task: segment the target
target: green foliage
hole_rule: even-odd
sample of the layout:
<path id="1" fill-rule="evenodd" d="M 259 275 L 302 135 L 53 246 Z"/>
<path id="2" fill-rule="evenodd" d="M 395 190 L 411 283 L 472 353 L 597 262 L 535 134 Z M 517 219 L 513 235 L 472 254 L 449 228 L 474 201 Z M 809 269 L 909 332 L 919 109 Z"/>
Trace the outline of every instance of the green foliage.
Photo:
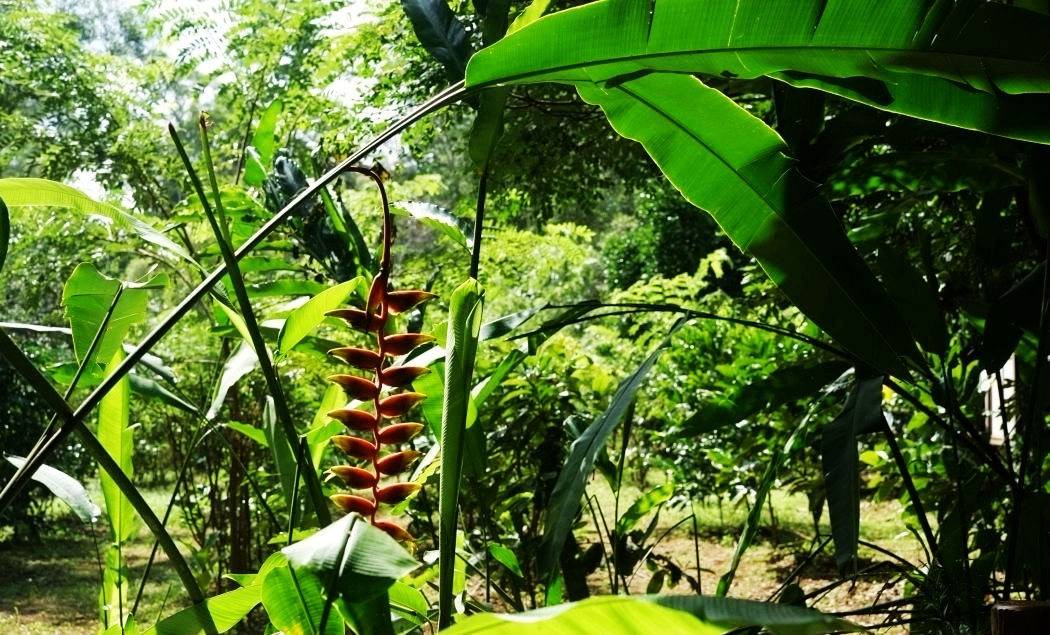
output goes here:
<path id="1" fill-rule="evenodd" d="M 719 592 L 728 590 L 772 490 L 786 485 L 809 495 L 818 545 L 823 501 L 829 504 L 836 559 L 847 576 L 856 567 L 860 499 L 871 493 L 905 500 L 902 526 L 918 533 L 928 552 L 926 567 L 890 564 L 907 582 L 913 630 L 977 627 L 986 597 L 1046 596 L 1050 575 L 1046 541 L 1046 150 L 1046 14 L 999 3 L 811 2 L 784 14 L 773 4 L 713 2 L 702 17 L 687 0 L 604 0 L 534 21 L 548 3 L 518 4 L 419 2 L 379 6 L 350 20 L 346 3 L 238 1 L 200 10 L 148 5 L 154 35 L 179 55 L 171 63 L 143 50 L 144 63 L 113 57 L 103 75 L 67 20 L 19 2 L 1 17 L 6 132 L 5 175 L 65 177 L 82 168 L 130 212 L 94 201 L 68 186 L 32 179 L 0 180 L 0 198 L 13 216 L 11 249 L 2 273 L 11 318 L 25 323 L 17 346 L 4 334 L 0 351 L 54 408 L 61 433 L 47 432 L 40 451 L 22 450 L 35 465 L 75 429 L 112 478 L 103 485 L 116 539 L 127 535 L 130 500 L 179 567 L 181 555 L 128 476 L 133 422 L 138 474 L 169 487 L 189 531 L 199 578 L 219 593 L 205 602 L 186 566 L 178 570 L 194 607 L 157 624 L 156 633 L 228 630 L 261 602 L 273 627 L 288 632 L 400 632 L 428 626 L 428 581 L 438 577 L 438 624 L 449 624 L 455 594 L 474 612 L 493 593 L 515 610 L 590 594 L 586 574 L 605 563 L 615 592 L 643 562 L 656 571 L 651 589 L 689 575 L 653 555 L 660 509 L 706 495 L 749 507 Z M 394 509 L 408 513 L 421 548 L 438 547 L 440 562 L 420 568 L 382 533 L 360 534 L 352 515 L 315 533 L 299 488 L 304 479 L 323 526 L 329 486 L 315 482 L 335 426 L 325 413 L 348 405 L 346 394 L 321 388 L 335 331 L 323 312 L 345 302 L 368 304 L 358 280 L 377 266 L 367 246 L 378 232 L 376 198 L 352 178 L 315 177 L 358 148 L 362 137 L 455 76 L 478 45 L 466 73 L 478 111 L 455 107 L 418 126 L 381 157 L 400 216 L 393 288 L 432 287 L 450 302 L 399 318 L 411 328 L 445 323 L 445 348 L 417 352 L 419 363 L 448 356 L 412 388 L 436 395 L 421 410 L 435 432 L 412 441 L 432 455 L 410 480 L 425 487 Z M 788 633 L 851 628 L 830 618 L 785 607 L 697 597 L 648 605 L 622 598 L 588 601 L 515 622 L 477 615 L 452 628 L 572 630 L 707 622 Z M 175 115 L 158 95 L 198 96 L 213 121 L 201 148 L 210 191 L 175 169 L 154 122 Z M 107 314 L 95 357 L 109 375 L 89 372 L 80 387 L 106 382 L 73 412 L 36 369 L 60 361 L 53 377 L 68 382 Z M 103 574 L 106 620 L 134 625 L 131 582 L 120 549 L 108 549 Z M 15 383 L 0 429 L 1 439 L 21 439 L 43 409 Z M 577 513 L 595 467 L 615 490 L 612 524 Z M 154 349 L 169 364 L 120 362 L 126 319 L 158 323 L 131 358 Z M 479 284 L 453 292 L 468 264 L 466 247 L 479 255 L 491 325 L 480 325 Z M 995 447 L 985 431 L 988 393 L 1018 422 Z M 55 306 L 68 277 L 70 293 L 73 351 L 57 338 Z M 145 280 L 161 266 L 169 284 L 151 295 L 103 276 Z M 745 255 L 737 255 L 685 201 L 706 209 Z M 259 228 L 301 194 L 286 231 Z M 592 523 L 608 546 L 582 547 L 575 532 Z M 188 290 L 220 257 L 225 275 Z M 97 404 L 101 443 L 81 424 Z M 440 502 L 428 492 L 441 450 Z M 653 161 L 685 198 L 659 183 Z M 84 226 L 78 217 L 99 214 L 109 222 Z M 230 570 L 242 588 L 222 594 Z M 468 241 L 473 214 L 481 245 Z M 299 540 L 280 556 L 272 545 Z M 1000 371 L 1013 355 L 1017 373 Z"/>
<path id="2" fill-rule="evenodd" d="M 439 535 L 440 561 L 440 580 L 439 623 L 444 628 L 452 623 L 453 584 L 459 496 L 468 423 L 468 407 L 470 400 L 470 389 L 482 318 L 484 292 L 476 280 L 469 279 L 458 287 L 450 299 L 449 319 L 447 332 L 445 367 L 445 380 L 441 417 L 441 470 Z"/>
<path id="3" fill-rule="evenodd" d="M 602 259 L 608 283 L 613 288 L 624 289 L 644 278 L 660 275 L 666 278 L 695 273 L 702 259 L 723 245 L 715 226 L 708 217 L 701 215 L 676 192 L 660 192 L 651 197 L 639 197 L 638 207 L 626 226 L 611 233 L 602 249 Z"/>
<path id="4" fill-rule="evenodd" d="M 609 1 L 562 13 L 518 33 L 473 58 L 469 75 L 470 83 L 558 81 L 600 83 L 647 71 L 698 72 L 713 76 L 751 78 L 768 75 L 793 85 L 812 87 L 898 113 L 1027 140 L 1049 142 L 1048 129 L 1030 109 L 1044 102 L 1050 76 L 1040 61 L 1048 49 L 1044 39 L 1035 34 L 1048 23 L 1045 15 L 992 3 L 952 7 L 916 5 L 910 2 L 809 2 L 785 16 L 763 2 L 715 4 L 702 16 L 688 0 L 661 2 L 651 11 L 646 3 Z M 1017 35 L 1017 43 L 1006 49 L 992 41 L 984 31 L 966 24 L 990 22 Z M 825 51 L 841 46 L 848 48 L 829 59 Z M 567 32 L 575 35 L 572 45 L 560 36 Z"/>

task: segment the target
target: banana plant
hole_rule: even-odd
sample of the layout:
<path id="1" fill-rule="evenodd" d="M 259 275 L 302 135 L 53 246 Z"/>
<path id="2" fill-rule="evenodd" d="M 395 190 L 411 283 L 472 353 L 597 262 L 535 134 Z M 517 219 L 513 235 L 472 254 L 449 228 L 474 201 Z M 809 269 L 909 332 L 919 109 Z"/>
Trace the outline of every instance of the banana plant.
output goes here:
<path id="1" fill-rule="evenodd" d="M 475 54 L 468 65 L 465 84 L 472 89 L 537 82 L 559 82 L 574 85 L 585 100 L 601 107 L 618 133 L 641 142 L 669 179 L 694 204 L 710 213 L 737 245 L 752 256 L 805 314 L 865 365 L 905 378 L 911 369 L 925 372 L 925 365 L 897 309 L 846 238 L 823 193 L 795 170 L 786 145 L 776 132 L 711 86 L 726 80 L 767 77 L 799 87 L 813 88 L 895 113 L 1039 143 L 1050 143 L 1050 123 L 1042 114 L 1050 108 L 1048 17 L 1017 7 L 991 3 L 915 3 L 908 0 L 808 0 L 788 7 L 756 0 L 697 2 L 693 0 L 604 0 L 544 17 Z M 1011 34 L 1005 45 L 1001 33 Z"/>

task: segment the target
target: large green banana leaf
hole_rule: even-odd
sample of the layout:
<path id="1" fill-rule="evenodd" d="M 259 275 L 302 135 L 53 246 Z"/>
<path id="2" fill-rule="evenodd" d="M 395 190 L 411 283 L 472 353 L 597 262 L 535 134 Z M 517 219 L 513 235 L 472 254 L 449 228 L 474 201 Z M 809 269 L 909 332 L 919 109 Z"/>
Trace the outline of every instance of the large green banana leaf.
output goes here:
<path id="1" fill-rule="evenodd" d="M 601 88 L 590 83 L 577 86 L 584 100 L 600 105 L 616 130 L 624 136 L 640 141 L 671 181 L 690 201 L 709 212 L 736 244 L 755 257 L 769 276 L 804 312 L 849 351 L 872 366 L 900 376 L 907 374 L 900 358 L 920 358 L 911 337 L 886 294 L 849 243 L 824 196 L 794 168 L 781 137 L 719 92 L 687 74 L 652 73 Z"/>
<path id="2" fill-rule="evenodd" d="M 769 76 L 797 86 L 813 87 L 889 111 L 1014 138 L 1050 144 L 1050 17 L 995 2 L 954 2 L 947 0 L 819 0 L 604 0 L 545 17 L 473 56 L 467 69 L 467 86 L 546 81 L 605 82 L 653 70 L 746 78 Z"/>
<path id="3" fill-rule="evenodd" d="M 812 319 L 856 357 L 874 367 L 896 375 L 907 374 L 902 359 L 920 359 L 903 320 L 844 235 L 825 198 L 792 167 L 784 142 L 767 126 L 691 74 L 752 78 L 766 75 L 797 85 L 814 87 L 894 112 L 1007 136 L 1050 143 L 1050 42 L 1047 16 L 1005 5 L 941 0 L 798 0 L 788 3 L 763 0 L 603 0 L 545 17 L 476 54 L 467 67 L 467 86 L 553 81 L 575 84 L 585 100 L 600 105 L 618 132 L 643 144 L 673 184 L 692 202 L 713 215 L 735 244 L 754 256 L 775 282 Z"/>

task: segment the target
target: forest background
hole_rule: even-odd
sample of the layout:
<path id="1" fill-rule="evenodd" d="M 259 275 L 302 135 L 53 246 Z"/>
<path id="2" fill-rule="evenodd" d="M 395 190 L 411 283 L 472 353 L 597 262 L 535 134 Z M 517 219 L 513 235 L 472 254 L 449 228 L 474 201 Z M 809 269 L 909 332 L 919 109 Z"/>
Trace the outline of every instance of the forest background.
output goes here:
<path id="1" fill-rule="evenodd" d="M 950 107 L 918 117 L 864 82 L 834 84 L 816 76 L 696 72 L 733 107 L 719 142 L 732 154 L 760 143 L 802 176 L 772 217 L 796 237 L 766 245 L 743 238 L 764 228 L 745 213 L 690 203 L 720 190 L 743 198 L 739 184 L 684 151 L 678 164 L 636 140 L 610 100 L 570 85 L 539 82 L 479 90 L 414 123 L 362 161 L 385 188 L 397 228 L 391 256 L 395 288 L 428 290 L 438 297 L 398 323 L 403 330 L 433 333 L 451 351 L 461 282 L 475 276 L 485 292 L 474 370 L 461 377 L 463 454 L 456 547 L 455 612 L 518 611 L 604 593 L 730 593 L 746 551 L 783 540 L 791 561 L 767 598 L 921 632 L 984 632 L 990 602 L 1008 598 L 1045 599 L 1050 585 L 1046 361 L 1048 196 L 1046 2 L 1010 3 L 976 30 L 957 17 L 985 4 L 936 2 L 922 7 L 942 39 L 974 46 L 1022 87 L 991 81 L 999 117 L 971 121 Z M 0 415 L 0 448 L 9 458 L 31 456 L 37 435 L 54 431 L 50 403 L 18 360 L 28 361 L 74 404 L 82 402 L 154 326 L 237 247 L 294 200 L 295 213 L 247 255 L 220 291 L 195 303 L 129 376 L 122 402 L 104 401 L 87 423 L 138 487 L 156 493 L 158 516 L 171 517 L 197 587 L 215 594 L 250 588 L 282 543 L 302 540 L 325 522 L 300 467 L 313 464 L 319 495 L 341 491 L 326 471 L 341 460 L 327 441 L 343 427 L 324 415 L 346 401 L 324 378 L 340 368 L 324 354 L 354 337 L 319 309 L 365 302 L 382 254 L 383 202 L 368 174 L 341 174 L 322 195 L 300 201 L 295 195 L 466 73 L 469 58 L 510 32 L 527 44 L 528 22 L 569 5 L 425 2 L 237 1 L 197 5 L 0 1 L 0 197 L 11 220 L 2 272 L 5 394 Z M 149 618 L 136 611 L 150 567 L 130 569 L 125 551 L 143 535 L 121 487 L 97 477 L 96 456 L 77 441 L 62 441 L 46 463 L 90 485 L 75 521 L 37 484 L 4 501 L 0 533 L 5 549 L 81 533 L 84 519 L 101 540 L 98 618 L 113 633 L 149 626 L 195 600 L 183 597 Z M 432 348 L 430 373 L 412 383 L 427 399 L 414 416 L 426 427 L 410 444 L 423 456 L 407 478 L 424 486 L 397 507 L 428 566 L 387 589 L 400 633 L 438 622 L 437 565 L 425 557 L 452 515 L 438 500 L 438 459 L 454 367 Z M 699 540 L 726 543 L 727 559 L 714 568 L 701 559 Z M 265 597 L 244 632 L 281 624 Z M 831 587 L 869 584 L 872 592 L 819 604 Z M 835 222 L 818 226 L 810 203 L 811 185 Z M 201 177 L 189 173 L 172 137 L 180 138 Z M 746 181 L 759 159 L 730 166 Z M 105 520 L 85 500 L 105 498 Z M 352 625 L 350 602 L 335 608 Z"/>

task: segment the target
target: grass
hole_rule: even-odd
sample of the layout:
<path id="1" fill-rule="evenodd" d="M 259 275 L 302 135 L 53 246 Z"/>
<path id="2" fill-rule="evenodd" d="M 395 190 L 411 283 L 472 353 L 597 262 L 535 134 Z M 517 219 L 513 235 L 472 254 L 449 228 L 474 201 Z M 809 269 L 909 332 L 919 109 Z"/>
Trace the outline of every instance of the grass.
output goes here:
<path id="1" fill-rule="evenodd" d="M 33 635 L 47 633 L 75 635 L 98 633 L 99 566 L 96 555 L 109 537 L 104 525 L 80 526 L 58 502 L 53 509 L 55 533 L 38 542 L 0 537 L 0 615 L 0 633 Z M 805 496 L 776 490 L 772 494 L 773 519 L 765 509 L 755 542 L 744 556 L 729 595 L 767 601 L 793 573 L 802 591 L 810 592 L 839 581 L 830 545 L 807 557 L 816 544 L 813 537 L 830 533 L 825 509 L 820 527 L 815 530 Z M 713 594 L 719 578 L 727 569 L 748 509 L 743 506 L 710 500 L 696 501 L 691 507 L 663 510 L 654 537 L 666 534 L 652 551 L 663 562 L 672 562 L 699 581 L 704 594 Z M 914 562 L 922 562 L 920 544 L 901 526 L 901 509 L 895 501 L 880 503 L 862 502 L 862 538 Z M 835 586 L 815 604 L 826 612 L 862 609 L 876 602 L 901 598 L 903 588 L 884 573 Z M 147 626 L 179 609 L 185 593 L 161 552 L 152 571 L 137 616 L 140 625 Z M 151 535 L 143 528 L 124 552 L 132 582 L 132 594 L 136 591 L 152 546 Z M 589 489 L 608 525 L 613 525 L 614 497 L 602 479 L 594 478 Z M 654 573 L 642 563 L 628 581 L 632 593 L 645 593 Z M 599 592 L 608 592 L 612 584 L 604 565 L 591 575 L 591 586 Z M 152 507 L 162 513 L 167 494 L 159 490 L 145 493 Z M 637 488 L 627 488 L 618 506 L 621 515 L 641 493 Z M 862 563 L 873 563 L 887 558 L 873 550 L 861 549 Z M 665 583 L 662 592 L 687 593 L 692 589 L 683 581 L 674 586 Z M 577 531 L 582 546 L 599 539 L 596 532 Z M 186 537 L 175 517 L 168 525 L 179 537 Z M 698 545 L 694 541 L 692 530 L 690 513 L 696 516 Z M 905 632 L 900 630 L 882 630 L 884 634 Z M 650 518 L 645 518 L 637 526 L 644 527 Z M 871 620 L 857 618 L 858 622 L 872 624 Z"/>
<path id="2" fill-rule="evenodd" d="M 19 635 L 53 634 L 74 635 L 93 635 L 99 631 L 100 558 L 110 537 L 103 521 L 89 526 L 78 522 L 61 503 L 55 502 L 47 511 L 47 531 L 42 539 L 6 534 L 0 544 L 0 604 L 0 633 Z M 166 564 L 168 558 L 158 551 L 137 614 L 139 623 L 148 625 L 178 609 L 183 593 L 179 578 Z M 131 581 L 132 602 L 152 550 L 152 536 L 145 527 L 140 527 L 136 538 L 122 550 Z M 167 494 L 162 491 L 145 491 L 144 495 L 154 510 L 163 514 Z M 167 525 L 179 537 L 180 524 L 174 519 Z M 102 499 L 97 490 L 90 493 L 95 500 Z"/>
<path id="3" fill-rule="evenodd" d="M 776 489 L 771 494 L 772 517 L 769 508 L 764 510 L 755 541 L 744 554 L 729 592 L 729 596 L 770 601 L 790 578 L 806 593 L 815 595 L 806 603 L 827 612 L 859 611 L 878 603 L 900 600 L 905 586 L 886 563 L 891 560 L 885 553 L 862 546 L 859 551 L 860 575 L 846 584 L 839 575 L 830 542 L 818 549 L 820 542 L 830 534 L 828 511 L 824 508 L 819 526 L 815 527 L 806 495 Z M 694 502 L 689 508 L 663 510 L 654 539 L 675 526 L 652 550 L 657 558 L 672 562 L 698 581 L 704 594 L 713 594 L 720 578 L 730 567 L 732 555 L 748 512 L 745 505 L 711 499 Z M 866 500 L 861 503 L 861 539 L 917 565 L 925 560 L 920 542 L 903 526 L 901 505 L 896 501 L 874 502 Z M 614 497 L 603 479 L 594 478 L 588 489 L 609 526 L 613 524 Z M 629 581 L 631 593 L 645 593 L 655 573 L 642 564 Z M 603 566 L 588 578 L 593 585 L 607 592 L 612 589 L 611 574 Z M 621 514 L 641 492 L 635 488 L 627 488 L 618 506 Z M 871 626 L 879 624 L 882 616 L 851 616 L 856 622 Z M 664 586 L 662 592 L 691 593 L 689 585 L 683 581 L 673 587 Z M 887 635 L 906 632 L 898 627 L 875 631 Z M 690 514 L 696 517 L 697 541 L 693 539 L 693 525 Z M 586 537 L 591 543 L 599 538 L 593 529 Z M 644 528 L 648 518 L 638 524 Z"/>

